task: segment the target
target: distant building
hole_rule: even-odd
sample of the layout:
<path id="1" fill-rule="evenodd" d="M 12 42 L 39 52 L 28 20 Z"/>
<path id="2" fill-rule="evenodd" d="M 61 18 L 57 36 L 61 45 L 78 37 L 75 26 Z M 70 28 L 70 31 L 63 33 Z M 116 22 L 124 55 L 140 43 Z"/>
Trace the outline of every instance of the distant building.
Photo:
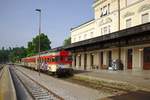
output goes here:
<path id="1" fill-rule="evenodd" d="M 123 65 L 123 69 L 125 70 L 129 69 L 136 70 L 150 69 L 150 0 L 94 0 L 93 6 L 95 17 L 94 19 L 87 22 L 76 27 L 71 29 L 71 42 L 72 44 L 65 49 L 71 50 L 73 54 L 73 60 L 72 67 L 79 69 L 83 69 L 87 70 L 92 69 L 108 69 L 108 67 L 111 67 L 112 60 L 114 60 L 119 59 Z"/>

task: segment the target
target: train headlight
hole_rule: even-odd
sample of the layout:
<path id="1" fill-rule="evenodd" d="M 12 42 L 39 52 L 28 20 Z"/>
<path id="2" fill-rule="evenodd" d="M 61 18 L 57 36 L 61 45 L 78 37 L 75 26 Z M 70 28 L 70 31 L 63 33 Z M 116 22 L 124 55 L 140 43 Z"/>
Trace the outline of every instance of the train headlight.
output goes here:
<path id="1" fill-rule="evenodd" d="M 63 69 L 64 67 L 65 69 L 65 66 L 61 64 L 60 66 L 59 64 L 59 68 Z"/>

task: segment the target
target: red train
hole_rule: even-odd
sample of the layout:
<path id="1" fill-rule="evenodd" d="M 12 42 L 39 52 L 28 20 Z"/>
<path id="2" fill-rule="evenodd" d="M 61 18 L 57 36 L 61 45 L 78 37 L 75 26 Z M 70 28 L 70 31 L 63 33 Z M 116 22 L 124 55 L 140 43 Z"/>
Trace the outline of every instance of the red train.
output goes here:
<path id="1" fill-rule="evenodd" d="M 38 70 L 39 67 L 38 67 L 40 64 L 40 70 L 44 71 L 48 71 L 58 75 L 67 74 L 72 75 L 73 73 L 73 69 L 71 68 L 72 60 L 71 52 L 63 50 L 59 51 L 57 50 L 53 50 L 49 51 L 40 53 L 40 56 L 38 55 L 28 57 L 24 58 L 21 60 L 22 64 L 22 65 L 30 67 L 33 69 Z"/>

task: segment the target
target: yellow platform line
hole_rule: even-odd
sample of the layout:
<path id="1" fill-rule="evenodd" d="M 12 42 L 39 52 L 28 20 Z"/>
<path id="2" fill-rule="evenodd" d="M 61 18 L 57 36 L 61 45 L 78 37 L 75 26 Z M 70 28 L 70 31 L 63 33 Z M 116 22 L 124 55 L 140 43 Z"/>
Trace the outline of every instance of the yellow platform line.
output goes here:
<path id="1" fill-rule="evenodd" d="M 2 76 L 0 80 L 0 100 L 16 100 L 16 93 L 13 83 L 9 70 L 8 66 L 5 66 L 3 70 L 3 72 Z"/>

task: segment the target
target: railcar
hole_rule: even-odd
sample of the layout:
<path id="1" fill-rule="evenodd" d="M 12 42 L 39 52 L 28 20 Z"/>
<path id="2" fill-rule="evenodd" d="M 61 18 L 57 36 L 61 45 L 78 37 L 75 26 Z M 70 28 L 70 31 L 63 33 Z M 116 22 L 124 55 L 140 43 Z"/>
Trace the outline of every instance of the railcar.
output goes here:
<path id="1" fill-rule="evenodd" d="M 21 60 L 22 64 L 22 65 L 30 67 L 36 70 L 38 70 L 38 68 L 43 71 L 48 71 L 53 73 L 54 74 L 60 75 L 64 74 L 65 76 L 65 74 L 72 75 L 73 73 L 73 69 L 71 68 L 72 62 L 72 57 L 70 52 L 68 51 L 63 50 L 59 51 L 55 50 L 56 51 L 50 51 L 45 53 L 41 53 L 40 56 L 38 55 L 33 56 L 24 58 Z M 39 66 L 41 67 L 38 67 Z"/>

